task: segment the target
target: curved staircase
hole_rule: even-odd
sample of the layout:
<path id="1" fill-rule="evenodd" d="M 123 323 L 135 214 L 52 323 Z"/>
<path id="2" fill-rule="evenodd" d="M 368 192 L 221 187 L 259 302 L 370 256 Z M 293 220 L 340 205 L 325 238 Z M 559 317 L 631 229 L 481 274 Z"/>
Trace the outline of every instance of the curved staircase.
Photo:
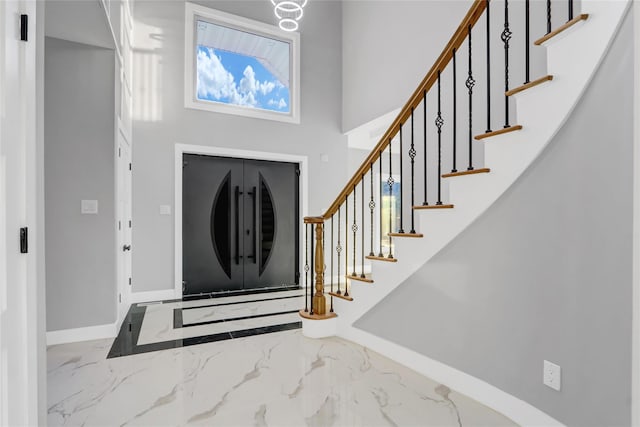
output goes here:
<path id="1" fill-rule="evenodd" d="M 308 337 L 340 336 L 376 350 L 398 361 L 409 364 L 412 357 L 420 357 L 410 351 L 391 344 L 356 328 L 353 324 L 441 250 L 486 211 L 532 164 L 562 127 L 585 91 L 616 34 L 630 4 L 629 0 L 611 1 L 585 0 L 581 2 L 581 13 L 572 18 L 572 5 L 570 0 L 568 21 L 544 35 L 532 43 L 532 49 L 546 49 L 547 74 L 502 93 L 514 101 L 518 124 L 490 132 L 478 132 L 487 111 L 473 111 L 474 144 L 484 144 L 484 166 L 469 170 L 459 162 L 460 171 L 449 173 L 438 163 L 442 194 L 436 204 L 422 205 L 422 199 L 413 195 L 415 189 L 402 188 L 404 212 L 399 232 L 392 230 L 393 253 L 381 253 L 365 233 L 370 227 L 375 235 L 380 233 L 380 225 L 387 221 L 379 213 L 385 194 L 376 190 L 372 184 L 375 174 L 395 176 L 393 171 L 383 171 L 381 164 L 392 162 L 388 150 L 398 151 L 398 142 L 402 147 L 400 165 L 404 177 L 412 176 L 413 161 L 421 161 L 422 140 L 413 147 L 412 117 L 415 113 L 422 115 L 422 103 L 427 95 L 440 97 L 439 76 L 452 67 L 452 60 L 458 48 L 458 79 L 463 80 L 459 90 L 466 96 L 465 80 L 467 76 L 466 59 L 459 56 L 466 53 L 466 39 L 476 23 L 485 17 L 489 1 L 480 0 L 475 2 L 439 58 L 383 137 L 324 215 L 304 221 L 316 230 L 315 247 L 311 247 L 311 260 L 307 284 L 315 283 L 315 291 L 310 291 L 309 306 L 302 310 L 303 332 Z M 529 407 L 520 412 L 529 414 L 529 421 L 552 425 L 556 421 Z M 466 393 L 489 405 L 502 409 L 510 404 L 506 401 L 494 402 L 481 399 L 476 391 Z M 466 135 L 458 131 L 458 153 L 466 148 Z M 439 158 L 443 150 L 450 150 L 451 141 L 440 141 Z M 325 312 L 317 309 L 319 298 L 327 299 Z M 462 104 L 458 119 L 465 118 L 467 104 Z M 336 232 L 337 215 L 341 215 L 342 231 Z M 432 117 L 438 117 L 431 109 L 426 124 L 433 126 Z M 478 31 L 473 31 L 474 43 L 483 48 L 483 40 L 476 41 Z M 335 288 L 339 276 L 342 287 L 339 293 Z M 457 379 L 445 376 L 451 386 Z M 341 268 L 336 276 L 336 257 Z M 349 277 L 345 290 L 345 268 Z M 433 365 L 430 369 L 444 368 Z"/>

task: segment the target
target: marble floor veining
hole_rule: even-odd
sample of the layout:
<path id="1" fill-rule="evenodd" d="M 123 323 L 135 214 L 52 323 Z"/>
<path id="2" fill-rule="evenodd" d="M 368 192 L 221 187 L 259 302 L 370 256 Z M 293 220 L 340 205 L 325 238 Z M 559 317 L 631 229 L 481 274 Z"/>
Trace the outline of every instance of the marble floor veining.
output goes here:
<path id="1" fill-rule="evenodd" d="M 374 352 L 350 342 L 336 338 L 314 340 L 303 337 L 300 330 L 286 331 L 107 359 L 112 340 L 103 340 L 48 347 L 48 422 L 50 426 L 180 426 L 188 425 L 232 426 L 513 426 L 512 421 L 473 400 L 427 378 Z"/>

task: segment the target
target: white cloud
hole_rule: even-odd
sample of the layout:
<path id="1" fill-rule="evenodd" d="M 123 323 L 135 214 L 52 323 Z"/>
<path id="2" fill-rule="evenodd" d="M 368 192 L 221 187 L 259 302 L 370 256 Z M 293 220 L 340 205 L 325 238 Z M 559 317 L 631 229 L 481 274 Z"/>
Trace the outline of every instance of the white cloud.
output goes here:
<path id="1" fill-rule="evenodd" d="M 285 98 L 280 98 L 280 100 L 278 101 L 274 99 L 271 99 L 268 101 L 268 105 L 271 106 L 275 106 L 279 109 L 285 109 L 283 108 L 287 107 L 287 102 L 283 99 Z"/>
<path id="2" fill-rule="evenodd" d="M 199 99 L 211 99 L 220 100 L 227 97 L 231 104 L 254 107 L 258 106 L 257 94 L 259 93 L 265 96 L 272 92 L 280 84 L 276 81 L 262 81 L 256 80 L 255 72 L 250 65 L 246 67 L 240 80 L 239 84 L 236 83 L 233 74 L 226 70 L 220 59 L 215 53 L 213 48 L 198 49 L 197 62 L 197 94 Z M 277 107 L 281 109 L 288 106 L 282 97 L 279 102 L 273 99 L 268 101 L 268 105 Z"/>
<path id="3" fill-rule="evenodd" d="M 250 65 L 245 68 L 243 73 L 243 77 L 240 82 L 240 91 L 244 93 L 251 93 L 255 95 L 259 92 L 264 96 L 270 93 L 276 87 L 276 83 L 271 81 L 265 81 L 261 82 L 255 78 L 255 72 Z"/>
<path id="4" fill-rule="evenodd" d="M 264 82 L 260 84 L 260 92 L 265 96 L 271 92 L 275 87 L 275 83 L 273 82 L 264 81 Z"/>
<path id="5" fill-rule="evenodd" d="M 243 73 L 243 77 L 240 82 L 240 90 L 245 93 L 255 93 L 257 90 L 258 83 L 255 78 L 255 72 L 251 66 L 247 66 Z"/>
<path id="6" fill-rule="evenodd" d="M 237 90 L 233 75 L 226 70 L 219 59 L 215 54 L 213 49 L 208 49 L 208 54 L 201 50 L 198 51 L 197 66 L 197 78 L 198 76 L 197 87 L 198 97 L 203 98 L 207 98 L 211 97 L 218 99 L 227 97 L 232 98 L 237 94 Z"/>

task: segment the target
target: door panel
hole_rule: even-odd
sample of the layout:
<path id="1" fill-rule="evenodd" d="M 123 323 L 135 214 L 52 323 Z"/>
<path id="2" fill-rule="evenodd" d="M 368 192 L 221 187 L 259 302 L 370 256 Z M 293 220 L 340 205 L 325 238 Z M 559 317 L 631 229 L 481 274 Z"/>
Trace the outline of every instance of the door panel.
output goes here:
<path id="1" fill-rule="evenodd" d="M 296 284 L 297 255 L 298 205 L 297 196 L 298 192 L 296 171 L 298 165 L 287 163 L 260 161 L 245 161 L 245 189 L 255 193 L 254 197 L 245 198 L 245 247 L 249 248 L 248 254 L 252 257 L 245 262 L 245 289 L 282 286 Z"/>
<path id="2" fill-rule="evenodd" d="M 117 301 L 119 317 L 119 323 L 123 320 L 129 308 L 130 291 L 132 241 L 131 224 L 132 214 L 131 200 L 132 194 L 131 187 L 132 183 L 131 178 L 131 170 L 129 166 L 131 162 L 131 153 L 130 146 L 122 132 L 118 131 L 118 178 L 117 176 L 118 187 L 117 191 L 118 197 L 117 209 L 118 231 L 118 297 Z"/>
<path id="3" fill-rule="evenodd" d="M 183 272 L 184 294 L 195 294 L 243 289 L 243 240 L 241 236 L 243 205 L 242 160 L 184 154 L 183 161 Z"/>
<path id="4" fill-rule="evenodd" d="M 297 284 L 298 246 L 298 187 L 297 164 L 225 158 L 185 154 L 183 158 L 183 278 L 185 295 L 225 291 L 242 290 Z"/>

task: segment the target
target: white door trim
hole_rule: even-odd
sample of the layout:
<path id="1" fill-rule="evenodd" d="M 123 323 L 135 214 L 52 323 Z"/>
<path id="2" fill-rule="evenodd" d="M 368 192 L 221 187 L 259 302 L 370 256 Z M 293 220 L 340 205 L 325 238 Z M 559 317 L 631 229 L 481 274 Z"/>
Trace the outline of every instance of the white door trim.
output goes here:
<path id="1" fill-rule="evenodd" d="M 42 411 L 45 407 L 42 398 L 46 389 L 46 372 L 42 363 L 45 356 L 44 321 L 44 302 L 41 294 L 43 277 L 38 276 L 39 251 L 42 247 L 38 237 L 42 234 L 38 208 L 42 206 L 38 186 L 38 124 L 41 119 L 38 113 L 37 81 L 43 77 L 38 70 L 42 23 L 37 19 L 36 0 L 15 0 L 2 3 L 3 11 L 0 15 L 1 73 L 0 134 L 2 155 L 5 159 L 3 180 L 6 180 L 4 208 L 5 235 L 4 250 L 7 284 L 3 298 L 0 350 L 1 410 L 0 423 L 10 425 L 39 425 L 44 419 Z M 28 227 L 28 253 L 21 254 L 18 238 L 20 227 Z M 20 14 L 28 15 L 28 42 L 20 41 Z"/>
<path id="2" fill-rule="evenodd" d="M 634 0 L 633 4 L 634 24 L 634 96 L 634 127 L 633 208 L 633 248 L 632 252 L 633 258 L 633 296 L 632 335 L 632 394 L 631 398 L 632 412 L 632 426 L 640 427 L 640 117 L 640 9 Z"/>
<path id="3" fill-rule="evenodd" d="M 281 153 L 266 152 L 218 147 L 183 144 L 175 144 L 175 166 L 174 170 L 175 192 L 174 206 L 175 216 L 174 230 L 175 242 L 175 253 L 174 288 L 175 298 L 182 298 L 182 162 L 183 154 L 196 154 L 225 157 L 298 163 L 300 167 L 299 205 L 301 219 L 308 215 L 308 157 Z M 300 260 L 299 271 L 303 272 L 304 246 L 301 241 L 300 248 Z M 301 220 L 299 225 L 301 240 L 304 233 L 304 226 Z"/>

